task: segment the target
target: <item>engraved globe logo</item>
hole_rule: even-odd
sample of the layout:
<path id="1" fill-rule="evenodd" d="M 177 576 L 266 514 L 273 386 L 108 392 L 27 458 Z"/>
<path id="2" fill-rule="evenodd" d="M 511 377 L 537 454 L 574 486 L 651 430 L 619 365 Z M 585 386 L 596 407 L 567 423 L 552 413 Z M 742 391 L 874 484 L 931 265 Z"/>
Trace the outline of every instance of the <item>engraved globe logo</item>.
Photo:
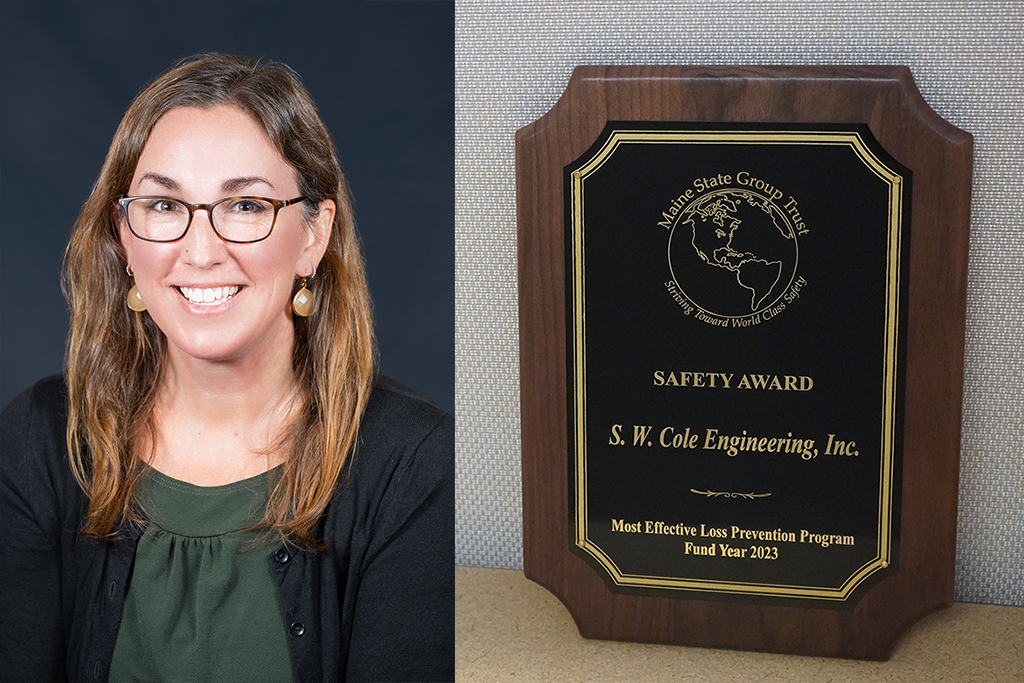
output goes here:
<path id="1" fill-rule="evenodd" d="M 675 219 L 668 239 L 668 263 L 674 283 L 690 302 L 705 313 L 722 318 L 739 318 L 754 317 L 771 310 L 791 287 L 796 277 L 799 254 L 796 231 L 788 215 L 766 196 L 752 190 L 729 188 L 702 194 L 681 209 Z"/>

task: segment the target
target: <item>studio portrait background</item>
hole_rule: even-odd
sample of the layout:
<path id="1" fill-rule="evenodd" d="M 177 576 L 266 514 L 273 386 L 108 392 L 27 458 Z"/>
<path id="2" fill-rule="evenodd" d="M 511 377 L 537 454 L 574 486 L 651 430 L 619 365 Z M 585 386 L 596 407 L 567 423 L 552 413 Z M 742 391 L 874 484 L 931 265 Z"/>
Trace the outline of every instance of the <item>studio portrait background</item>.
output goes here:
<path id="1" fill-rule="evenodd" d="M 112 136 L 128 104 L 148 82 L 181 59 L 200 51 L 229 51 L 286 63 L 301 75 L 334 138 L 353 195 L 356 220 L 363 242 L 376 319 L 381 371 L 454 412 L 454 242 L 453 3 L 407 0 L 334 2 L 249 0 L 207 2 L 137 3 L 104 0 L 92 2 L 5 3 L 0 48 L 5 95 L 0 120 L 0 407 L 44 376 L 61 372 L 68 318 L 58 276 L 70 229 L 100 170 Z"/>

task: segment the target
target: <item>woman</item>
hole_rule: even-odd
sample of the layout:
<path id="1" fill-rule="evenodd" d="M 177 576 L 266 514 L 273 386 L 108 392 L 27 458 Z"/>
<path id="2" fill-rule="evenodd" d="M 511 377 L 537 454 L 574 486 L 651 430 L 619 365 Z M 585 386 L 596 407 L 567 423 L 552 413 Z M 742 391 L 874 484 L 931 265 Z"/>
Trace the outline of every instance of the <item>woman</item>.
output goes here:
<path id="1" fill-rule="evenodd" d="M 115 135 L 102 171 L 73 231 L 65 260 L 65 283 L 72 316 L 65 377 L 45 380 L 17 398 L 2 415 L 1 558 L 5 567 L 0 599 L 0 676 L 6 680 L 447 680 L 453 679 L 453 424 L 450 415 L 374 371 L 370 302 L 347 190 L 331 138 L 297 76 L 283 65 L 215 53 L 189 60 L 159 77 L 132 103 Z"/>

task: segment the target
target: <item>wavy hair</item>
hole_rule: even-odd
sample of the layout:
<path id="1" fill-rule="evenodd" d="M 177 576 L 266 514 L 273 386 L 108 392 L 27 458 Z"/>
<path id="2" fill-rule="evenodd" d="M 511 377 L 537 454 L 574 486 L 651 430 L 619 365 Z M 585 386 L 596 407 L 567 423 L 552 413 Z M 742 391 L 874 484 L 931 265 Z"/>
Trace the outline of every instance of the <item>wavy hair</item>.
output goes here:
<path id="1" fill-rule="evenodd" d="M 213 53 L 190 57 L 154 80 L 131 103 L 116 132 L 98 178 L 75 223 L 64 260 L 63 285 L 72 315 L 66 353 L 66 378 L 69 394 L 67 442 L 72 470 L 89 501 L 80 534 L 93 538 L 116 538 L 124 523 L 142 521 L 135 491 L 146 469 L 139 452 L 143 444 L 156 442 L 152 414 L 166 355 L 166 339 L 149 315 L 129 310 L 124 299 L 130 284 L 116 222 L 116 199 L 126 192 L 150 132 L 162 114 L 179 107 L 211 108 L 223 105 L 236 106 L 253 117 L 297 175 L 307 221 L 317 214 L 320 201 L 332 199 L 337 207 L 327 249 L 311 285 L 317 296 L 317 308 L 309 318 L 294 317 L 293 368 L 303 408 L 285 436 L 290 451 L 268 501 L 262 527 L 318 549 L 329 539 L 316 538 L 316 523 L 333 495 L 355 441 L 372 385 L 375 361 L 372 309 L 349 193 L 333 141 L 300 77 L 286 65 L 234 55 Z"/>

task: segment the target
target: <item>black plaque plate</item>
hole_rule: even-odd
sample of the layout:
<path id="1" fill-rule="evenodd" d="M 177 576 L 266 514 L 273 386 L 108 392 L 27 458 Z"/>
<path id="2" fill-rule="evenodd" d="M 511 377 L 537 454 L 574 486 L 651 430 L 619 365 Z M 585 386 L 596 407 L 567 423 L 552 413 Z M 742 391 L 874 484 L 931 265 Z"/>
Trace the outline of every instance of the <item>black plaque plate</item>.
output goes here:
<path id="1" fill-rule="evenodd" d="M 866 125 L 804 124 L 719 125 L 629 121 L 609 122 L 592 147 L 564 170 L 568 342 L 570 527 L 573 547 L 619 592 L 665 590 L 726 599 L 759 599 L 851 609 L 862 589 L 897 570 L 908 245 L 912 173 L 883 150 Z"/>

